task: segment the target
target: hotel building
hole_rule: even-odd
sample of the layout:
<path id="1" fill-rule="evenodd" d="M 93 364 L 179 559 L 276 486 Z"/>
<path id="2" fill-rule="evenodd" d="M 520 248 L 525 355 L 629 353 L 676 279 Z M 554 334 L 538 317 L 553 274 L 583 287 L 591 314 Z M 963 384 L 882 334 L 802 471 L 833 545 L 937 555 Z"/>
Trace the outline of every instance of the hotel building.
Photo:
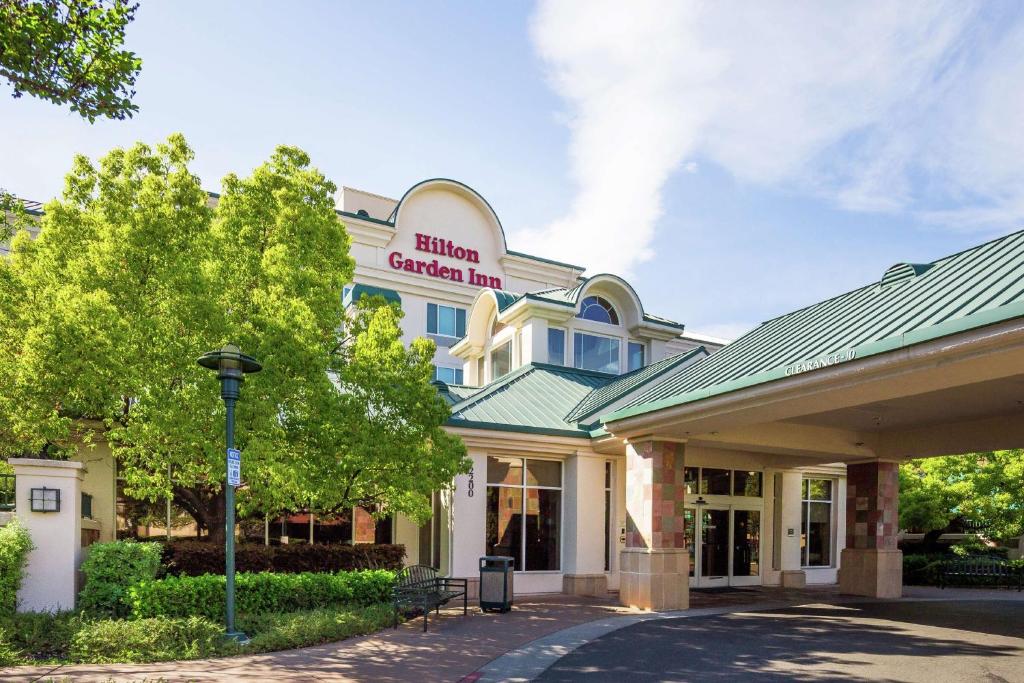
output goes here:
<path id="1" fill-rule="evenodd" d="M 366 293 L 381 294 L 402 306 L 406 340 L 425 335 L 437 343 L 435 379 L 454 410 L 448 428 L 463 437 L 474 467 L 456 480 L 454 489 L 437 493 L 433 521 L 420 529 L 404 518 L 395 520 L 393 538 L 407 547 L 409 562 L 434 565 L 449 574 L 476 579 L 479 556 L 506 555 L 514 557 L 517 593 L 562 592 L 593 594 L 619 589 L 621 564 L 628 537 L 626 445 L 600 428 L 599 418 L 722 349 L 722 341 L 686 333 L 683 324 L 648 313 L 631 285 L 615 275 L 586 275 L 584 267 L 509 250 L 499 217 L 485 199 L 468 186 L 448 179 L 419 182 L 396 200 L 348 188 L 342 190 L 340 215 L 347 227 L 356 264 L 354 283 L 344 294 L 347 306 Z M 688 448 L 677 486 L 687 493 L 679 526 L 659 531 L 684 535 L 690 586 L 714 586 L 813 582 L 834 583 L 844 536 L 837 520 L 844 518 L 845 466 L 765 457 L 742 450 L 699 446 Z M 356 539 L 367 535 L 357 510 Z"/>
<path id="2" fill-rule="evenodd" d="M 1024 435 L 1024 232 L 1017 232 L 928 263 L 898 263 L 864 286 L 767 321 L 729 344 L 691 334 L 681 324 L 649 313 L 632 287 L 620 277 L 509 250 L 499 218 L 484 198 L 463 183 L 437 178 L 414 185 L 398 200 L 344 188 L 338 213 L 351 236 L 356 275 L 341 297 L 347 307 L 366 294 L 380 294 L 402 307 L 405 340 L 425 335 L 437 342 L 435 381 L 452 412 L 446 427 L 466 443 L 473 468 L 434 496 L 432 521 L 419 527 L 404 517 L 375 525 L 369 514 L 358 509 L 342 540 L 404 543 L 409 563 L 427 564 L 476 584 L 481 555 L 513 557 L 516 592 L 598 595 L 617 590 L 622 603 L 648 609 L 686 609 L 691 587 L 838 584 L 845 594 L 898 598 L 902 589 L 902 556 L 898 548 L 898 463 L 905 459 L 1021 447 Z M 106 540 L 115 529 L 113 461 L 83 457 L 80 463 L 21 460 L 19 480 L 58 481 L 68 501 L 92 493 L 94 516 L 84 521 L 72 510 L 66 515 L 75 555 L 62 565 L 72 585 L 84 530 Z M 39 579 L 37 605 L 47 609 L 73 605 L 75 592 L 51 600 L 52 586 Z M 36 552 L 43 559 L 69 552 L 64 548 Z M 18 508 L 29 526 L 42 522 Z"/>

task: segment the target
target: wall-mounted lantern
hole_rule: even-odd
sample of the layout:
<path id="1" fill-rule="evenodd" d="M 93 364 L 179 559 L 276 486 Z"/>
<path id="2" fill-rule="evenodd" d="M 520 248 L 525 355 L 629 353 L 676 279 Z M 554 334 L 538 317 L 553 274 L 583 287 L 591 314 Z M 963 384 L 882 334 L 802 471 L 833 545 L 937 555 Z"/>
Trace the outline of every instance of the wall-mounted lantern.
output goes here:
<path id="1" fill-rule="evenodd" d="M 60 490 L 46 487 L 30 489 L 30 510 L 34 512 L 60 512 Z"/>

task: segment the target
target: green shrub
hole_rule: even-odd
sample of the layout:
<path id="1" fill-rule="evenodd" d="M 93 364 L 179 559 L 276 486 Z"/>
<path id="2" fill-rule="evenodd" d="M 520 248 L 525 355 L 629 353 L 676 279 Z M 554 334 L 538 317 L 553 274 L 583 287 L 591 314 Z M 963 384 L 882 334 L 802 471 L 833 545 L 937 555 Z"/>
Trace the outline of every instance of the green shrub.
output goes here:
<path id="1" fill-rule="evenodd" d="M 34 661 L 52 661 L 66 658 L 72 636 L 82 623 L 82 618 L 71 612 L 52 613 L 48 612 L 17 613 L 0 618 L 0 666 L 5 666 Z"/>
<path id="2" fill-rule="evenodd" d="M 198 617 L 184 618 L 152 618 L 136 620 L 124 620 L 108 619 L 84 623 L 73 636 L 69 653 L 71 660 L 88 663 L 147 662 L 200 658 L 219 654 L 224 646 L 223 628 L 220 624 Z"/>
<path id="3" fill-rule="evenodd" d="M 236 606 L 240 614 L 260 614 L 272 612 L 288 612 L 349 605 L 369 605 L 389 601 L 395 573 L 385 570 L 355 572 L 283 574 L 265 573 L 240 573 L 236 575 Z M 172 576 L 161 579 L 142 581 L 128 589 L 128 600 L 132 614 L 137 617 L 176 616 L 202 616 L 219 622 L 224 619 L 225 599 L 225 576 L 208 574 L 200 576 Z"/>
<path id="4" fill-rule="evenodd" d="M 0 529 L 0 615 L 9 615 L 15 612 L 17 605 L 17 593 L 21 585 L 29 553 L 33 547 L 31 540 L 27 531 L 17 518 L 12 518 L 8 524 Z"/>
<path id="5" fill-rule="evenodd" d="M 130 610 L 126 601 L 128 588 L 138 582 L 155 578 L 160 567 L 162 547 L 157 543 L 140 543 L 129 539 L 111 542 L 94 544 L 89 547 L 87 557 L 80 566 L 85 578 L 85 585 L 79 596 L 79 608 L 92 614 L 110 616 L 127 616 Z"/>
<path id="6" fill-rule="evenodd" d="M 328 608 L 290 613 L 272 613 L 247 617 L 239 622 L 240 627 L 252 637 L 246 651 L 261 652 L 297 648 L 336 641 L 355 636 L 372 633 L 392 624 L 393 610 L 390 604 L 378 604 L 365 607 L 341 609 Z"/>

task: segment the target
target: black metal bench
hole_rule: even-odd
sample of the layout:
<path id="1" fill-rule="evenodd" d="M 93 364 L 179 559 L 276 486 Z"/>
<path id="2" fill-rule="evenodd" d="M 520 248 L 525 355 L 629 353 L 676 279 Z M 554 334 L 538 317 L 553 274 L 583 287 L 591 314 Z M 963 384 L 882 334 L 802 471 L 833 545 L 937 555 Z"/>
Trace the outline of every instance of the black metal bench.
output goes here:
<path id="1" fill-rule="evenodd" d="M 960 585 L 977 583 L 997 585 L 1004 584 L 1008 587 L 1016 585 L 1017 590 L 1021 591 L 1024 586 L 1024 571 L 1002 559 L 983 556 L 978 556 L 947 561 L 941 568 L 939 574 L 939 586 L 944 589 L 948 585 Z"/>
<path id="2" fill-rule="evenodd" d="M 423 632 L 427 631 L 429 613 L 433 608 L 439 614 L 439 608 L 460 595 L 463 599 L 463 615 L 467 615 L 467 579 L 441 577 L 434 568 L 420 565 L 403 568 L 398 574 L 393 593 L 395 614 L 394 627 L 398 626 L 400 612 L 404 609 L 423 609 Z"/>

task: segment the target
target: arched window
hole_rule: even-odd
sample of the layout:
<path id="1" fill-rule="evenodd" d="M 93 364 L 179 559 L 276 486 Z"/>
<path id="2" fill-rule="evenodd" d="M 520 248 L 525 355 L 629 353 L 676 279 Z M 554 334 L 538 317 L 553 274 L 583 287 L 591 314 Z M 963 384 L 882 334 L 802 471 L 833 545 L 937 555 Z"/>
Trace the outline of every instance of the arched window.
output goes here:
<path id="1" fill-rule="evenodd" d="M 615 325 L 619 324 L 617 313 L 612 305 L 606 299 L 596 296 L 587 296 L 582 302 L 577 317 L 583 319 Z"/>

